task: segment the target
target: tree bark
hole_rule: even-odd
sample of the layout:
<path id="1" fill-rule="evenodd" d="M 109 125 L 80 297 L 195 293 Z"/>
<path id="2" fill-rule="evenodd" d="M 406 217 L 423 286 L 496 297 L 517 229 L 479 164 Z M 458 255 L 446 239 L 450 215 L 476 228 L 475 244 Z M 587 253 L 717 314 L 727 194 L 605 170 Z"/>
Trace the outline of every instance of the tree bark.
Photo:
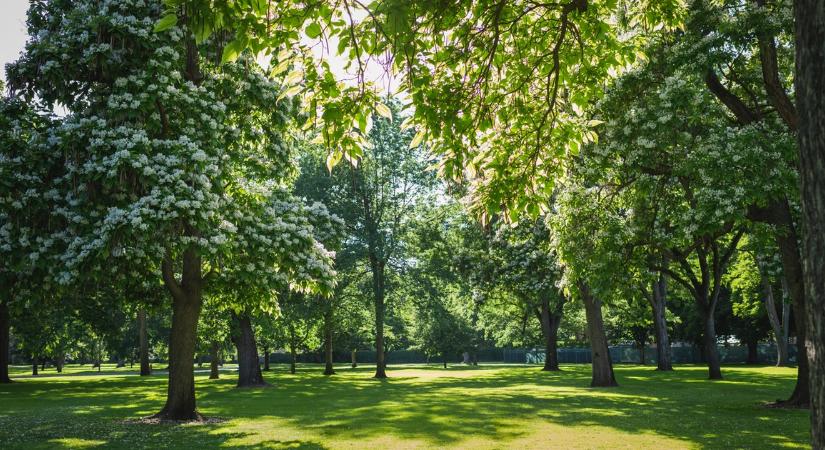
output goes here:
<path id="1" fill-rule="evenodd" d="M 714 314 L 712 310 L 710 311 L 703 309 L 700 314 L 703 322 L 703 337 L 704 353 L 708 366 L 709 374 L 708 378 L 712 380 L 722 380 L 721 365 L 717 345 L 717 340 Z"/>
<path id="2" fill-rule="evenodd" d="M 785 333 L 777 311 L 773 291 L 770 280 L 762 264 L 759 264 L 761 283 L 763 294 L 763 301 L 771 327 L 775 337 L 777 356 L 777 366 L 783 366 L 787 365 L 788 355 L 788 351 L 787 340 L 784 340 Z"/>
<path id="3" fill-rule="evenodd" d="M 149 361 L 148 343 L 147 320 L 146 310 L 142 307 L 138 312 L 139 342 L 140 375 L 141 376 L 147 376 L 151 375 L 151 369 Z"/>
<path id="4" fill-rule="evenodd" d="M 549 296 L 542 294 L 540 317 L 542 333 L 545 339 L 545 362 L 542 371 L 560 371 L 557 350 L 558 331 L 562 318 L 563 302 L 558 302 L 551 311 Z"/>
<path id="5" fill-rule="evenodd" d="M 11 380 L 9 376 L 9 370 L 10 354 L 9 350 L 10 346 L 10 315 L 7 300 L 0 300 L 0 383 L 11 383 Z"/>
<path id="6" fill-rule="evenodd" d="M 333 348 L 332 323 L 333 319 L 332 314 L 332 305 L 328 303 L 324 316 L 324 333 L 325 367 L 323 374 L 328 376 L 335 374 L 333 363 Z"/>
<path id="7" fill-rule="evenodd" d="M 32 355 L 32 376 L 37 376 L 38 374 L 38 359 L 36 355 Z"/>
<path id="8" fill-rule="evenodd" d="M 813 449 L 825 449 L 825 279 L 822 275 L 822 270 L 825 265 L 825 0 L 796 0 L 794 4 L 796 63 L 795 85 L 799 121 L 798 140 L 801 180 L 803 225 L 806 233 L 803 243 L 804 280 L 807 297 L 806 344 L 809 366 L 812 442 Z"/>
<path id="9" fill-rule="evenodd" d="M 442 353 L 443 368 L 446 369 L 447 369 L 447 353 L 445 352 Z"/>
<path id="10" fill-rule="evenodd" d="M 746 343 L 747 349 L 747 353 L 746 364 L 752 364 L 750 365 L 758 364 L 758 342 L 755 340 L 750 340 Z"/>
<path id="11" fill-rule="evenodd" d="M 165 258 L 162 264 L 162 272 L 165 285 L 172 295 L 172 323 L 169 344 L 169 365 L 167 399 L 164 408 L 152 417 L 164 420 L 184 421 L 189 420 L 200 420 L 201 416 L 196 409 L 194 377 L 194 358 L 197 335 L 197 325 L 202 303 L 202 276 L 201 257 L 194 248 L 189 248 L 183 253 L 182 278 L 179 283 L 175 277 L 170 258 Z"/>
<path id="12" fill-rule="evenodd" d="M 56 357 L 54 363 L 55 361 L 55 366 L 58 373 L 62 373 L 63 368 L 65 364 L 65 354 L 61 354 Z"/>
<path id="13" fill-rule="evenodd" d="M 383 262 L 371 256 L 373 271 L 373 285 L 375 316 L 375 336 L 376 358 L 376 371 L 374 377 L 380 379 L 387 378 L 385 367 L 384 328 L 385 303 L 384 268 Z"/>
<path id="14" fill-rule="evenodd" d="M 269 347 L 264 347 L 264 366 L 263 370 L 266 371 L 270 371 L 270 352 Z"/>
<path id="15" fill-rule="evenodd" d="M 290 365 L 290 373 L 295 375 L 296 371 L 297 359 L 297 354 L 296 350 L 294 346 L 290 346 L 290 354 L 291 358 Z"/>
<path id="16" fill-rule="evenodd" d="M 233 325 L 231 338 L 236 347 L 238 356 L 238 365 L 239 369 L 237 387 L 258 387 L 267 385 L 262 376 L 259 360 L 259 356 L 250 317 L 248 313 L 243 313 L 237 316 L 233 311 L 232 316 Z"/>
<path id="17" fill-rule="evenodd" d="M 593 296 L 587 284 L 580 281 L 578 284 L 579 290 L 585 307 L 587 322 L 588 336 L 591 344 L 592 366 L 592 376 L 591 387 L 607 387 L 618 386 L 614 374 L 608 344 L 607 338 L 605 333 L 601 308 L 601 300 Z"/>
<path id="18" fill-rule="evenodd" d="M 351 352 L 351 367 L 353 368 L 357 368 L 358 364 L 357 363 L 357 350 L 355 349 L 354 348 Z"/>
<path id="19" fill-rule="evenodd" d="M 219 342 L 212 342 L 210 346 L 210 374 L 209 379 L 219 379 Z"/>
<path id="20" fill-rule="evenodd" d="M 666 319 L 667 301 L 667 279 L 665 274 L 660 273 L 659 278 L 653 283 L 652 296 L 650 297 L 653 315 L 655 339 L 657 350 L 657 370 L 662 371 L 673 371 L 668 328 Z"/>

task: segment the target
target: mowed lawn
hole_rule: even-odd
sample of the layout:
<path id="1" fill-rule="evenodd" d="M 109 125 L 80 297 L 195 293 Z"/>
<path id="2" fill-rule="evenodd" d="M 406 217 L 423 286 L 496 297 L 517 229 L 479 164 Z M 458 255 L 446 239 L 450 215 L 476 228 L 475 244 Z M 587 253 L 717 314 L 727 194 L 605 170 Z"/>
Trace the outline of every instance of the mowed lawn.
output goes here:
<path id="1" fill-rule="evenodd" d="M 51 368 L 38 378 L 26 376 L 28 368 L 14 367 L 16 384 L 0 385 L 0 449 L 31 448 L 187 448 L 288 448 L 292 449 L 383 448 L 657 448 L 756 448 L 809 447 L 808 411 L 768 409 L 763 403 L 787 396 L 793 388 L 795 369 L 735 366 L 723 368 L 725 381 L 707 382 L 704 366 L 679 366 L 674 373 L 657 373 L 651 367 L 618 365 L 615 372 L 621 387 L 589 389 L 589 365 L 566 365 L 561 373 L 546 373 L 533 366 L 508 365 L 454 366 L 446 370 L 434 365 L 390 366 L 388 381 L 373 380 L 371 367 L 339 368 L 337 376 L 323 377 L 320 366 L 303 366 L 294 376 L 277 366 L 265 376 L 274 386 L 260 389 L 235 389 L 233 372 L 223 371 L 221 380 L 207 380 L 207 373 L 197 373 L 198 407 L 205 416 L 226 419 L 219 423 L 177 425 L 136 423 L 128 420 L 150 415 L 162 406 L 166 387 L 165 373 L 142 379 L 133 371 L 105 366 L 101 375 L 87 367 L 70 366 L 60 377 Z"/>

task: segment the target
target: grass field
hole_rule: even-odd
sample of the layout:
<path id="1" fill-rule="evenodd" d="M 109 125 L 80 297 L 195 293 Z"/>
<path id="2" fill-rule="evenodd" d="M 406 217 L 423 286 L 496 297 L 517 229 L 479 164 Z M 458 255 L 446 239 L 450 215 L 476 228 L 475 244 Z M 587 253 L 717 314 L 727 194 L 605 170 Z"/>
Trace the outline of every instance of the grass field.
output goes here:
<path id="1" fill-rule="evenodd" d="M 787 396 L 793 387 L 794 369 L 767 367 L 724 367 L 725 381 L 705 381 L 706 369 L 700 366 L 679 366 L 674 373 L 658 373 L 647 367 L 622 365 L 615 367 L 620 388 L 590 389 L 588 365 L 565 365 L 561 373 L 540 372 L 536 366 L 486 365 L 475 368 L 455 365 L 446 371 L 435 366 L 391 366 L 388 381 L 373 380 L 371 368 L 339 368 L 337 376 L 323 377 L 319 366 L 303 366 L 295 376 L 278 367 L 264 375 L 274 386 L 260 389 L 235 389 L 233 372 L 222 372 L 222 380 L 207 380 L 207 373 L 197 373 L 198 407 L 204 415 L 226 419 L 219 423 L 179 425 L 131 423 L 127 420 L 149 415 L 162 407 L 166 383 L 164 373 L 143 379 L 130 370 L 104 366 L 102 373 L 71 365 L 60 377 L 51 368 L 37 378 L 28 377 L 28 367 L 13 367 L 16 383 L 0 386 L 0 449 L 29 448 L 289 448 L 293 449 L 352 448 L 658 448 L 751 448 L 808 447 L 808 411 L 768 409 L 763 403 Z"/>

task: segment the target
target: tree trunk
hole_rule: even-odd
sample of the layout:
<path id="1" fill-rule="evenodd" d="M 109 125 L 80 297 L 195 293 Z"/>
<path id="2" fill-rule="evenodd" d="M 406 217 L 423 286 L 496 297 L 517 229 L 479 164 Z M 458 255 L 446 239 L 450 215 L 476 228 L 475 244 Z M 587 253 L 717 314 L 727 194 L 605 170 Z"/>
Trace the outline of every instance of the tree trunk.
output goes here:
<path id="1" fill-rule="evenodd" d="M 149 361 L 148 341 L 147 324 L 147 316 L 145 308 L 141 308 L 138 312 L 139 342 L 140 375 L 141 376 L 147 376 L 151 375 L 151 369 Z"/>
<path id="2" fill-rule="evenodd" d="M 297 357 L 296 350 L 294 346 L 291 346 L 290 349 L 291 360 L 290 365 L 290 373 L 295 375 L 296 371 Z"/>
<path id="3" fill-rule="evenodd" d="M 231 315 L 233 324 L 231 338 L 236 347 L 238 356 L 238 378 L 237 387 L 258 387 L 267 385 L 262 376 L 254 333 L 251 322 L 251 318 L 247 312 L 237 316 L 234 312 Z"/>
<path id="4" fill-rule="evenodd" d="M 755 340 L 750 340 L 746 343 L 748 354 L 747 352 L 746 364 L 758 364 L 759 360 L 758 359 L 758 342 Z"/>
<path id="5" fill-rule="evenodd" d="M 646 364 L 645 351 L 645 342 L 637 342 L 639 355 L 640 359 L 640 363 L 641 365 L 645 365 Z"/>
<path id="6" fill-rule="evenodd" d="M 45 371 L 48 360 L 45 358 L 43 358 L 41 362 L 41 371 Z"/>
<path id="7" fill-rule="evenodd" d="M 219 379 L 219 342 L 212 342 L 210 346 L 210 374 L 209 379 Z"/>
<path id="8" fill-rule="evenodd" d="M 58 373 L 62 373 L 63 368 L 65 364 L 65 354 L 61 354 L 56 357 L 55 362 L 55 366 Z"/>
<path id="9" fill-rule="evenodd" d="M 324 331 L 325 369 L 323 373 L 325 375 L 331 375 L 335 374 L 333 363 L 332 320 L 332 305 L 328 303 L 324 316 Z"/>
<path id="10" fill-rule="evenodd" d="M 36 355 L 33 355 L 32 358 L 32 376 L 37 376 L 38 374 L 38 360 Z"/>
<path id="11" fill-rule="evenodd" d="M 179 421 L 190 420 L 200 420 L 201 416 L 196 409 L 196 403 L 194 377 L 194 358 L 197 335 L 197 327 L 202 301 L 202 275 L 201 258 L 194 248 L 188 248 L 183 255 L 182 280 L 177 282 L 170 259 L 163 260 L 162 269 L 164 282 L 172 297 L 172 320 L 169 344 L 168 386 L 166 403 L 161 411 L 152 417 L 159 419 Z"/>
<path id="12" fill-rule="evenodd" d="M 445 352 L 442 353 L 443 367 L 445 369 L 447 369 L 447 353 Z"/>
<path id="13" fill-rule="evenodd" d="M 657 370 L 662 371 L 673 371 L 669 336 L 666 318 L 667 302 L 667 279 L 665 274 L 660 274 L 659 279 L 654 282 L 651 303 L 653 315 L 656 347 L 657 347 Z"/>
<path id="14" fill-rule="evenodd" d="M 387 377 L 385 367 L 384 328 L 385 303 L 384 278 L 384 264 L 372 257 L 373 263 L 373 285 L 375 316 L 375 336 L 376 358 L 376 370 L 374 378 L 382 379 Z"/>
<path id="15" fill-rule="evenodd" d="M 608 344 L 607 338 L 605 334 L 600 300 L 593 296 L 588 285 L 582 282 L 578 282 L 579 290 L 585 307 L 587 322 L 587 326 L 588 336 L 591 344 L 592 366 L 592 376 L 591 387 L 607 387 L 618 386 L 614 374 Z"/>
<path id="16" fill-rule="evenodd" d="M 357 368 L 358 364 L 357 363 L 357 350 L 355 349 L 354 348 L 351 352 L 351 367 L 353 368 Z"/>
<path id="17" fill-rule="evenodd" d="M 705 310 L 701 312 L 704 332 L 703 334 L 704 354 L 708 365 L 709 373 L 709 379 L 714 380 L 718 380 L 722 379 L 721 368 L 717 344 L 717 340 L 714 315 L 712 311 Z"/>
<path id="18" fill-rule="evenodd" d="M 785 334 L 776 307 L 773 291 L 770 280 L 761 264 L 760 265 L 760 275 L 763 294 L 763 301 L 771 327 L 775 337 L 777 356 L 777 366 L 786 366 L 788 357 L 787 352 L 787 340 L 782 340 Z"/>
<path id="19" fill-rule="evenodd" d="M 542 333 L 545 339 L 545 362 L 542 371 L 560 371 L 557 350 L 558 331 L 562 317 L 563 302 L 560 302 L 551 310 L 549 302 L 549 297 L 543 294 L 541 302 L 541 309 L 540 316 Z"/>
<path id="20" fill-rule="evenodd" d="M 270 352 L 269 347 L 264 347 L 264 371 L 270 371 Z"/>
<path id="21" fill-rule="evenodd" d="M 798 144 L 800 155 L 800 164 L 803 226 L 806 232 L 803 244 L 804 279 L 807 298 L 806 343 L 809 367 L 812 443 L 814 449 L 825 449 L 825 279 L 822 275 L 822 270 L 825 265 L 825 2 L 821 0 L 796 0 L 794 4 L 795 29 L 796 67 L 795 81 L 797 105 L 799 116 Z"/>
<path id="22" fill-rule="evenodd" d="M 0 383 L 11 383 L 11 380 L 9 376 L 10 348 L 10 315 L 7 300 L 0 300 Z"/>

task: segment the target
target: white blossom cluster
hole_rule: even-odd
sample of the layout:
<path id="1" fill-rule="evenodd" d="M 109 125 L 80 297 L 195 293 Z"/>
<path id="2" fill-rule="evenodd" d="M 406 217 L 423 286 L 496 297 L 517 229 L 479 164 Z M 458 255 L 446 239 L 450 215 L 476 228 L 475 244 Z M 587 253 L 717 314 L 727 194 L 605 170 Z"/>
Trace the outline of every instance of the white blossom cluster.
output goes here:
<path id="1" fill-rule="evenodd" d="M 67 286 L 99 273 L 132 273 L 135 267 L 158 267 L 161 260 L 194 247 L 203 258 L 205 271 L 215 272 L 215 289 L 233 289 L 237 294 L 294 288 L 330 290 L 334 281 L 333 254 L 321 245 L 341 234 L 342 222 L 318 204 L 308 206 L 284 193 L 294 174 L 294 150 L 286 134 L 295 108 L 290 99 L 278 99 L 282 89 L 248 58 L 217 67 L 206 56 L 198 59 L 198 77 L 192 77 L 188 70 L 185 36 L 178 26 L 157 34 L 152 30 L 163 8 L 159 0 L 82 0 L 68 4 L 48 3 L 41 8 L 42 28 L 33 29 L 23 57 L 10 70 L 46 101 L 61 101 L 69 106 L 69 114 L 38 140 L 38 145 L 62 160 L 63 172 L 31 192 L 0 200 L 0 252 L 15 238 L 33 249 L 30 254 L 51 253 L 52 278 Z M 62 227 L 34 237 L 24 226 L 11 230 L 8 210 L 25 208 L 32 197 L 46 203 L 37 207 Z M 0 169 L 12 173 L 19 164 L 3 153 Z M 26 167 L 12 182 L 20 186 L 36 175 Z"/>

